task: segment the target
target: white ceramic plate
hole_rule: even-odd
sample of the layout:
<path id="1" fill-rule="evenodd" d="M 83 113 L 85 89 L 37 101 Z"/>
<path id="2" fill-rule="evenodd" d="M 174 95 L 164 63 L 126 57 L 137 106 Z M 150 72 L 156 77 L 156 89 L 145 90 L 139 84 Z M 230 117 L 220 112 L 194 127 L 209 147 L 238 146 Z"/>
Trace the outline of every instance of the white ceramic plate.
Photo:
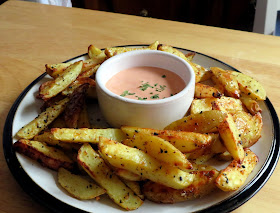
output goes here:
<path id="1" fill-rule="evenodd" d="M 4 129 L 3 141 L 4 151 L 7 163 L 16 180 L 29 195 L 42 204 L 57 212 L 77 212 L 82 211 L 98 213 L 105 212 L 123 212 L 124 210 L 119 207 L 108 198 L 103 195 L 99 201 L 92 200 L 83 201 L 72 198 L 60 187 L 57 181 L 57 173 L 49 169 L 43 167 L 39 164 L 20 154 L 14 152 L 12 145 L 16 140 L 14 136 L 19 129 L 37 116 L 40 111 L 41 101 L 35 98 L 40 85 L 50 78 L 43 74 L 31 83 L 22 93 L 15 102 L 10 111 L 7 118 Z M 247 180 L 243 187 L 237 191 L 227 193 L 218 190 L 210 195 L 200 199 L 174 204 L 157 204 L 146 200 L 140 208 L 134 211 L 135 213 L 146 212 L 160 213 L 171 212 L 181 213 L 202 211 L 213 212 L 228 212 L 240 206 L 254 195 L 264 185 L 271 175 L 277 163 L 279 156 L 279 123 L 277 115 L 269 99 L 259 104 L 263 110 L 262 114 L 264 125 L 262 133 L 262 138 L 250 149 L 259 156 L 259 162 L 254 170 Z M 236 69 L 218 60 L 203 54 L 197 53 L 192 61 L 207 68 L 215 66 L 236 71 Z M 97 103 L 91 102 L 89 106 L 91 121 L 103 127 L 106 127 L 106 122 L 104 122 L 101 113 L 99 112 Z M 87 53 L 69 60 L 66 62 L 72 62 L 87 59 Z M 215 163 L 216 169 L 222 169 L 226 167 L 228 163 Z M 192 51 L 179 48 L 184 54 Z M 138 44 L 130 47 L 140 47 Z"/>

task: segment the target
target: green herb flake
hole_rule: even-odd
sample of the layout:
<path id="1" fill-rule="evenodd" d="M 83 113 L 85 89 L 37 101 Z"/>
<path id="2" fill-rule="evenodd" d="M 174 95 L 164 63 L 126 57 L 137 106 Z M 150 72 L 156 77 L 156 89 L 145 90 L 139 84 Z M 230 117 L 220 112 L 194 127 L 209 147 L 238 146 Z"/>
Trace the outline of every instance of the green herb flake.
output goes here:
<path id="1" fill-rule="evenodd" d="M 159 99 L 159 95 L 157 94 L 154 95 L 149 98 L 154 99 Z"/>
<path id="2" fill-rule="evenodd" d="M 138 100 L 147 100 L 147 98 L 145 96 L 144 98 L 138 97 Z"/>
<path id="3" fill-rule="evenodd" d="M 155 88 L 152 86 L 147 82 L 145 83 L 143 83 L 140 87 L 139 86 L 140 90 L 144 91 L 148 89 L 150 87 L 151 88 Z"/>
<path id="4" fill-rule="evenodd" d="M 162 78 L 166 78 L 166 75 L 162 75 Z"/>
<path id="5" fill-rule="evenodd" d="M 130 92 L 126 90 L 126 91 L 123 92 L 120 96 L 124 97 L 130 95 L 134 95 L 136 93 L 130 93 Z"/>

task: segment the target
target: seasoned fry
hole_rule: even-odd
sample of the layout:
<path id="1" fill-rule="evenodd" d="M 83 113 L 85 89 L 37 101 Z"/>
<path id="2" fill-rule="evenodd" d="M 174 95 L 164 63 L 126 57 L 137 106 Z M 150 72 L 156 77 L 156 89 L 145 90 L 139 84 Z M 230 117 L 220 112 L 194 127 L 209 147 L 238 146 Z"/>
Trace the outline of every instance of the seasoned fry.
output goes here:
<path id="1" fill-rule="evenodd" d="M 234 71 L 230 71 L 231 75 L 234 76 L 234 77 L 238 83 L 239 87 L 242 92 L 246 94 L 253 99 L 258 101 L 265 100 L 266 98 L 266 92 L 263 86 L 256 80 L 249 76 L 245 75 L 245 74 Z"/>
<path id="2" fill-rule="evenodd" d="M 232 116 L 237 128 L 240 133 L 241 140 L 242 142 L 242 147 L 247 148 L 255 144 L 260 138 L 263 125 L 262 117 L 260 113 L 255 114 L 257 115 L 252 116 L 248 113 L 241 111 L 234 113 Z"/>
<path id="3" fill-rule="evenodd" d="M 238 189 L 243 185 L 250 173 L 251 173 L 258 162 L 258 158 L 250 149 L 246 148 L 245 151 L 245 155 L 244 159 L 242 163 L 240 163 L 234 159 L 228 167 L 221 171 L 215 182 L 216 186 L 222 190 L 225 191 L 233 191 Z"/>
<path id="4" fill-rule="evenodd" d="M 157 203 L 175 203 L 184 201 L 188 200 L 192 200 L 203 197 L 207 195 L 216 189 L 214 182 L 219 173 L 217 170 L 212 170 L 208 171 L 194 171 L 192 172 L 195 176 L 193 183 L 189 186 L 183 189 L 175 189 L 165 186 L 161 184 L 150 181 L 144 184 L 143 189 L 143 193 L 147 199 Z"/>
<path id="5" fill-rule="evenodd" d="M 167 165 L 163 163 L 158 161 L 142 151 L 135 148 L 129 147 L 115 141 L 110 140 L 106 138 L 101 137 L 99 144 L 99 149 L 103 154 L 109 162 L 112 165 L 119 168 L 123 168 L 135 173 L 144 177 L 144 179 L 149 179 L 167 186 L 178 189 L 182 189 L 186 187 L 192 183 L 194 175 L 183 171 L 175 167 Z"/>
<path id="6" fill-rule="evenodd" d="M 71 63 L 61 63 L 57 64 L 46 64 L 45 66 L 47 74 L 54 78 L 54 79 L 58 77 L 60 74 L 64 72 L 67 67 L 71 65 Z"/>
<path id="7" fill-rule="evenodd" d="M 141 176 L 131 172 L 125 169 L 118 168 L 114 168 L 114 170 L 115 174 L 122 178 L 122 179 L 132 181 L 139 181 L 143 180 Z"/>
<path id="8" fill-rule="evenodd" d="M 222 94 L 215 88 L 208 85 L 203 84 L 199 83 L 196 83 L 195 86 L 195 92 L 194 97 L 197 98 L 212 98 L 212 97 L 216 98 L 220 98 Z"/>
<path id="9" fill-rule="evenodd" d="M 142 194 L 140 186 L 138 182 L 134 181 L 126 180 L 127 179 L 122 179 L 122 180 L 125 184 L 126 185 L 139 197 L 143 200 L 144 200 L 144 195 Z"/>
<path id="10" fill-rule="evenodd" d="M 88 52 L 89 58 L 90 58 L 97 64 L 99 64 L 105 61 L 107 57 L 104 51 L 103 49 L 103 51 L 93 45 L 90 45 L 88 48 Z"/>
<path id="11" fill-rule="evenodd" d="M 82 60 L 71 65 L 59 76 L 55 79 L 42 84 L 39 89 L 39 95 L 38 97 L 46 101 L 47 100 L 55 96 L 65 89 L 68 85 L 72 83 L 78 76 L 82 70 L 83 61 L 82 63 Z"/>
<path id="12" fill-rule="evenodd" d="M 124 126 L 120 128 L 124 131 L 129 138 L 133 138 L 135 133 L 138 132 L 144 132 L 144 133 L 157 136 L 169 142 L 170 143 L 179 150 L 184 153 L 192 152 L 203 147 L 209 146 L 213 138 L 209 135 L 192 132 L 177 131 L 169 130 L 157 130 L 149 128 L 144 128 L 134 127 Z"/>
<path id="13" fill-rule="evenodd" d="M 85 200 L 92 199 L 106 193 L 106 190 L 98 186 L 92 181 L 85 177 L 80 175 L 76 175 L 63 168 L 59 168 L 58 173 L 58 181 L 61 186 L 72 196 L 76 198 L 81 200 Z"/>
<path id="14" fill-rule="evenodd" d="M 227 149 L 228 152 L 232 155 L 233 159 L 238 160 L 236 161 L 242 162 L 244 158 L 244 152 L 242 144 L 240 131 L 238 129 L 235 123 L 231 114 L 227 113 L 227 115 L 224 121 L 220 124 L 218 128 L 219 130 L 220 136 L 222 139 L 224 144 Z M 222 111 L 226 111 L 220 104 L 214 103 L 213 102 L 213 107 L 214 109 L 218 109 Z"/>
<path id="15" fill-rule="evenodd" d="M 90 176 L 92 178 L 100 185 L 104 188 L 111 199 L 118 205 L 127 210 L 133 210 L 138 208 L 142 205 L 143 201 L 115 175 L 105 163 L 103 159 L 96 153 L 89 144 L 84 144 L 79 151 L 77 159 L 79 163 Z"/>
<path id="16" fill-rule="evenodd" d="M 77 128 L 79 118 L 83 108 L 85 104 L 86 92 L 88 88 L 89 85 L 88 84 L 84 84 L 80 86 L 71 94 L 72 95 L 68 98 L 70 99 L 66 106 L 64 113 L 64 118 L 66 125 L 66 127 L 73 128 Z"/>
<path id="17" fill-rule="evenodd" d="M 107 48 L 105 49 L 105 53 L 108 58 L 115 56 L 115 55 L 131 51 L 138 50 L 157 50 L 159 43 L 160 42 L 156 41 L 149 46 L 150 47 L 137 48 L 121 47 L 115 47 Z"/>
<path id="18" fill-rule="evenodd" d="M 241 93 L 240 101 L 241 99 L 241 101 L 246 107 L 252 115 L 254 115 L 258 113 L 261 113 L 262 111 L 257 101 L 254 100 L 249 96 L 243 93 Z"/>
<path id="19" fill-rule="evenodd" d="M 121 141 L 125 139 L 126 139 L 126 137 L 124 133 L 119 129 L 107 128 L 109 129 L 94 129 L 82 128 L 78 129 L 64 128 L 54 128 L 50 130 L 56 140 L 60 140 L 65 142 L 78 143 L 97 143 L 99 142 L 99 138 L 100 136 L 108 138 L 114 140 Z"/>
<path id="20" fill-rule="evenodd" d="M 231 73 L 224 70 L 220 68 L 216 67 L 211 67 L 211 70 L 213 74 L 212 79 L 215 82 L 217 82 L 222 85 L 225 89 L 225 93 L 229 96 L 236 98 L 239 98 L 240 96 L 240 92 L 238 84 L 236 80 L 231 74 Z"/>
<path id="21" fill-rule="evenodd" d="M 190 112 L 192 114 L 197 114 L 201 113 L 205 111 L 211 111 L 212 109 L 212 102 L 215 101 L 215 98 L 205 98 L 201 99 L 195 99 L 193 100 L 191 105 Z"/>
<path id="22" fill-rule="evenodd" d="M 51 132 L 47 131 L 46 131 L 42 134 L 36 135 L 33 139 L 36 141 L 43 142 L 51 146 L 58 147 L 59 147 L 65 150 L 73 150 L 73 149 L 78 151 L 81 146 L 82 145 L 77 144 L 64 142 L 54 139 L 54 138 Z"/>
<path id="23" fill-rule="evenodd" d="M 211 111 L 206 111 L 199 114 L 196 114 L 190 115 L 179 120 L 175 121 L 166 127 L 165 126 L 165 130 L 177 130 L 194 132 L 203 133 L 207 133 L 212 132 L 213 129 L 219 126 L 222 121 L 226 118 L 227 113 L 219 110 L 213 110 Z"/>
<path id="24" fill-rule="evenodd" d="M 25 155 L 29 157 L 34 160 L 38 161 L 41 165 L 57 171 L 60 167 L 62 167 L 69 170 L 73 170 L 75 169 L 74 162 L 66 155 L 60 150 L 56 148 L 48 146 L 45 143 L 23 139 L 18 140 L 13 146 L 16 151 Z"/>
<path id="25" fill-rule="evenodd" d="M 38 134 L 43 130 L 51 123 L 62 113 L 65 108 L 67 103 L 69 100 L 69 98 L 65 98 L 54 105 L 50 107 L 49 107 L 37 117 L 26 125 L 21 129 L 17 132 L 17 136 L 21 138 L 27 139 L 31 139 L 36 135 Z"/>
<path id="26" fill-rule="evenodd" d="M 146 134 L 142 132 L 139 132 L 134 134 L 133 138 L 124 140 L 123 143 L 124 144 L 131 147 L 137 148 L 143 151 L 158 160 L 167 164 L 175 166 L 178 166 L 179 168 L 188 169 L 192 168 L 192 166 L 190 162 L 186 159 L 185 155 L 167 141 L 159 137 L 151 135 L 152 134 Z"/>
<path id="27" fill-rule="evenodd" d="M 94 79 L 92 79 L 92 76 L 95 75 L 95 74 L 100 66 L 101 65 L 98 65 L 91 67 L 80 74 L 75 81 L 70 84 L 67 88 L 62 91 L 62 94 L 66 96 L 72 94 L 75 90 L 76 89 L 80 86 L 84 84 L 89 84 L 90 86 L 90 88 L 95 87 L 96 84 Z"/>
<path id="28" fill-rule="evenodd" d="M 82 110 L 79 116 L 78 122 L 77 125 L 78 128 L 89 128 L 91 127 L 88 114 L 87 107 L 85 103 L 84 106 L 83 105 Z"/>

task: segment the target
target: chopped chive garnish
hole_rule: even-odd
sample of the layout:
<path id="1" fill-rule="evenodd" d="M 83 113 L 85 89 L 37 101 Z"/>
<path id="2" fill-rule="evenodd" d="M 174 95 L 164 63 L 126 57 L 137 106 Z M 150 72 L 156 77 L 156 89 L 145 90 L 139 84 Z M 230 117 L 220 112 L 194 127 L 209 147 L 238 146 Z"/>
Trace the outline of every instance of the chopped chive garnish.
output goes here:
<path id="1" fill-rule="evenodd" d="M 134 95 L 136 93 L 130 93 L 130 92 L 126 90 L 126 91 L 123 92 L 120 96 L 124 97 L 130 95 Z"/>

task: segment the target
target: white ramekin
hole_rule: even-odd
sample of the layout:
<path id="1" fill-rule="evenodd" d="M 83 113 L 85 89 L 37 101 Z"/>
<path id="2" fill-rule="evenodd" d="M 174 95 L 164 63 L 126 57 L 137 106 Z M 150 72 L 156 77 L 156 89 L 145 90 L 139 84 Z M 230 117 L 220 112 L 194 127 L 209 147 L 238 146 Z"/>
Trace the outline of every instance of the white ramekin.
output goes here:
<path id="1" fill-rule="evenodd" d="M 117 55 L 103 62 L 96 74 L 96 87 L 98 100 L 101 111 L 109 124 L 113 127 L 119 127 L 123 125 L 161 129 L 168 125 L 172 122 L 181 118 L 186 114 L 192 102 L 194 96 L 195 80 L 195 75 L 193 69 L 186 61 L 175 55 L 161 51 L 153 50 L 137 50 Z M 164 99 L 150 100 L 133 100 L 116 94 L 107 89 L 105 85 L 110 78 L 117 73 L 123 70 L 138 66 L 147 66 L 163 68 L 173 72 L 180 76 L 186 84 L 186 86 L 182 91 L 175 95 Z"/>

